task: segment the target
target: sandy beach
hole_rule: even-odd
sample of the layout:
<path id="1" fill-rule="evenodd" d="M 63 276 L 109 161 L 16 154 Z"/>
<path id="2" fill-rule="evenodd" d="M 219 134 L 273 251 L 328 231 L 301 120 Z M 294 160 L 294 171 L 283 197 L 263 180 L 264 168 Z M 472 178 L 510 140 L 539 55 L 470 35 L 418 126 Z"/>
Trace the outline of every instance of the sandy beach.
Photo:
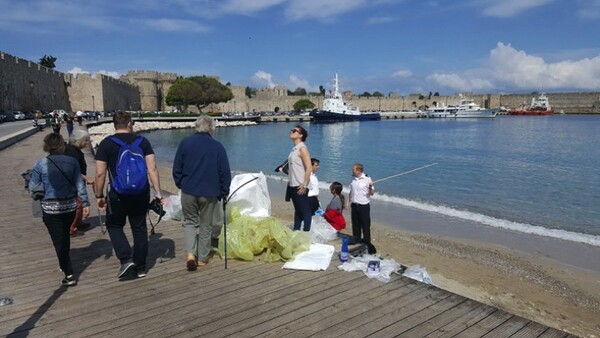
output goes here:
<path id="1" fill-rule="evenodd" d="M 529 254 L 503 246 L 472 240 L 462 240 L 450 237 L 400 229 L 393 224 L 376 223 L 372 224 L 373 240 L 380 256 L 393 259 L 405 265 L 419 264 L 426 268 L 436 286 L 509 312 L 582 337 L 598 337 L 600 330 L 600 274 L 598 270 L 586 269 L 562 263 L 542 255 Z M 272 215 L 282 220 L 283 224 L 291 224 L 293 217 L 293 208 L 291 204 L 284 201 L 282 194 L 282 183 L 268 180 L 271 201 Z M 160 167 L 163 189 L 170 192 L 177 191 L 172 182 L 169 167 Z M 398 220 L 409 219 L 414 216 L 406 215 L 401 211 L 397 216 Z M 329 196 L 321 189 L 321 201 L 327 203 Z M 590 252 L 598 254 L 599 248 L 589 247 Z M 345 216 L 349 222 L 349 213 L 345 211 Z M 331 243 L 339 248 L 339 243 Z M 594 264 L 600 264 L 596 259 Z"/>

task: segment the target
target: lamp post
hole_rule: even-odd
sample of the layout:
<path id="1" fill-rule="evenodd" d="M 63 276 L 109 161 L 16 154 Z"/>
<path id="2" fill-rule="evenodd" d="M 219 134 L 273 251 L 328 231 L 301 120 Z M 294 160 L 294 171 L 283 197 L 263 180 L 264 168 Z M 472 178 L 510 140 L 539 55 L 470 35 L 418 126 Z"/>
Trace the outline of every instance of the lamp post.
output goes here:
<path id="1" fill-rule="evenodd" d="M 92 97 L 92 111 L 95 112 L 95 98 L 93 94 Z"/>

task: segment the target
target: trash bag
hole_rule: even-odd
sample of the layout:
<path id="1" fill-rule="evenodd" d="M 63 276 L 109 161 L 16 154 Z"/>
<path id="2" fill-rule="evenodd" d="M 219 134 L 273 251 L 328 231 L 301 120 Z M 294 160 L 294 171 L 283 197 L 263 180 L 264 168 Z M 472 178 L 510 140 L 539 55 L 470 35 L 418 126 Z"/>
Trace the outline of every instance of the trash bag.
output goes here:
<path id="1" fill-rule="evenodd" d="M 241 214 L 239 209 L 233 208 L 228 210 L 227 221 L 227 252 L 228 258 L 234 258 L 251 261 L 255 256 L 264 253 L 263 260 L 267 262 L 286 261 L 290 259 L 299 252 L 310 250 L 311 233 L 305 232 L 294 231 L 282 225 L 280 221 L 274 217 L 255 217 Z M 224 237 L 222 231 L 219 237 L 219 246 L 217 250 L 221 256 L 224 254 Z"/>
<path id="2" fill-rule="evenodd" d="M 271 201 L 269 195 L 266 178 L 264 174 L 262 172 L 258 173 L 240 174 L 233 177 L 230 187 L 230 201 L 227 203 L 228 207 L 237 207 L 240 211 L 241 214 L 257 217 L 267 217 L 271 215 Z"/>
<path id="3" fill-rule="evenodd" d="M 426 268 L 422 267 L 418 264 L 410 266 L 404 271 L 402 275 L 415 280 L 428 284 L 432 284 L 432 280 L 429 274 L 427 273 Z"/>
<path id="4" fill-rule="evenodd" d="M 322 244 L 327 242 L 332 241 L 337 239 L 337 232 L 323 217 L 319 216 L 313 216 L 312 219 L 310 232 L 312 235 L 312 243 Z"/>
<path id="5" fill-rule="evenodd" d="M 167 213 L 163 217 L 164 220 L 183 220 L 182 208 L 181 203 L 181 189 L 178 195 L 171 195 L 164 198 L 163 203 L 163 210 Z"/>

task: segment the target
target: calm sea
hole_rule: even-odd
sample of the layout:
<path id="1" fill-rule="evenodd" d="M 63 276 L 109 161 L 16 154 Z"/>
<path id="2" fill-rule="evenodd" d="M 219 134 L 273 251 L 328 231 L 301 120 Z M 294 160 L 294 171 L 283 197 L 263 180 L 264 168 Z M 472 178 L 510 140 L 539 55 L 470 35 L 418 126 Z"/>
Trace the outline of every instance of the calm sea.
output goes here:
<path id="1" fill-rule="evenodd" d="M 347 185 L 350 181 L 352 163 L 363 162 L 367 174 L 376 180 L 388 177 L 430 164 L 437 164 L 418 171 L 384 180 L 376 184 L 378 194 L 374 198 L 391 203 L 475 221 L 491 226 L 564 239 L 600 246 L 600 116 L 555 115 L 551 116 L 501 116 L 494 119 L 415 119 L 329 124 L 301 123 L 309 132 L 307 143 L 311 156 L 320 159 L 321 165 L 318 175 L 322 188 L 335 180 Z M 295 126 L 291 123 L 272 123 L 245 127 L 218 128 L 214 136 L 226 146 L 233 170 L 247 172 L 263 172 L 267 175 L 278 176 L 272 170 L 286 158 L 290 149 L 289 131 Z M 188 130 L 151 131 L 147 136 L 154 146 L 159 162 L 171 163 L 179 141 L 194 131 Z"/>

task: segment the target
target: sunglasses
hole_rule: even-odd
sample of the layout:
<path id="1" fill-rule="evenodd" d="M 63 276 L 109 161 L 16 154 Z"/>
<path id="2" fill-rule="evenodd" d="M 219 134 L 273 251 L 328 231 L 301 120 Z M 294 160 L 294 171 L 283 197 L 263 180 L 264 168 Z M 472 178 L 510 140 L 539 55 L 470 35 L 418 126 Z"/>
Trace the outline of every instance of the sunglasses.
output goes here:
<path id="1" fill-rule="evenodd" d="M 301 132 L 296 129 L 292 129 L 291 131 L 290 129 L 290 133 L 299 133 Z"/>

